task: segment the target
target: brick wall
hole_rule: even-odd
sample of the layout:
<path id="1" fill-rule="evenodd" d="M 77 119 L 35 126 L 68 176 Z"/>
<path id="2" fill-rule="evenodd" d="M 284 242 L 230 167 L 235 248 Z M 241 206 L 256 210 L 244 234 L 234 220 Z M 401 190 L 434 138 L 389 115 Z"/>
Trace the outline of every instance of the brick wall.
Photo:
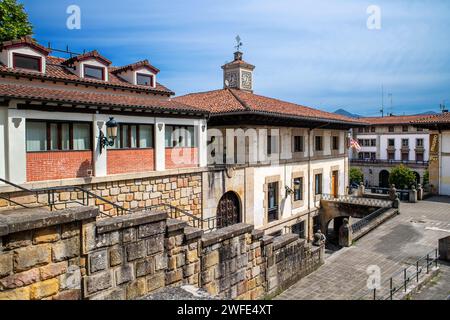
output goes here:
<path id="1" fill-rule="evenodd" d="M 197 167 L 198 165 L 198 148 L 165 148 L 165 165 L 166 169 L 180 168 Z"/>
<path id="2" fill-rule="evenodd" d="M 31 152 L 27 153 L 27 182 L 38 181 L 64 179 L 82 177 L 89 177 L 88 170 L 93 170 L 92 161 L 92 151 L 57 151 L 53 152 Z"/>
<path id="3" fill-rule="evenodd" d="M 155 167 L 154 162 L 154 149 L 120 149 L 116 150 L 107 150 L 107 175 L 114 174 L 140 172 L 153 171 Z"/>

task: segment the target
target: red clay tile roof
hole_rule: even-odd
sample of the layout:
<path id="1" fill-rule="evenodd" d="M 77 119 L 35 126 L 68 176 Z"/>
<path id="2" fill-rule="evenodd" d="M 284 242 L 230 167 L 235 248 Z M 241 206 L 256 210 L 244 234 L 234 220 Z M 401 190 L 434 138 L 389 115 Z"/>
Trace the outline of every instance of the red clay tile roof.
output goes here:
<path id="1" fill-rule="evenodd" d="M 160 70 L 157 68 L 151 65 L 148 60 L 144 60 L 135 63 L 120 67 L 118 67 L 114 70 L 110 71 L 113 73 L 120 73 L 129 70 L 134 70 L 139 68 L 144 67 L 148 68 L 155 73 L 159 73 Z"/>
<path id="2" fill-rule="evenodd" d="M 253 65 L 248 63 L 242 59 L 243 55 L 243 53 L 239 51 L 236 51 L 234 54 L 234 60 L 222 66 L 222 69 L 227 69 L 239 66 L 247 68 L 252 70 L 256 67 Z"/>
<path id="3" fill-rule="evenodd" d="M 283 116 L 291 116 L 295 118 L 299 118 L 323 121 L 337 122 L 351 124 L 365 124 L 361 121 L 340 115 L 323 111 L 300 105 L 271 98 L 258 95 L 240 90 L 232 89 L 222 89 L 200 93 L 195 93 L 177 97 L 173 100 L 186 104 L 205 110 L 217 115 L 227 113 L 243 112 L 256 113 L 262 113 Z"/>
<path id="4" fill-rule="evenodd" d="M 440 124 L 450 124 L 450 112 L 446 112 L 441 114 L 431 115 L 425 118 L 422 114 L 421 118 L 411 122 L 413 123 L 411 124 L 423 124 L 427 125 Z"/>
<path id="5" fill-rule="evenodd" d="M 420 119 L 424 117 L 423 115 L 408 115 L 404 116 L 396 116 L 374 117 L 365 117 L 357 119 L 368 123 L 371 125 L 405 125 L 409 124 L 413 121 Z"/>
<path id="6" fill-rule="evenodd" d="M 73 82 L 83 84 L 94 86 L 110 86 L 119 88 L 158 93 L 168 95 L 173 95 L 174 92 L 161 84 L 157 83 L 155 88 L 151 88 L 147 86 L 136 85 L 132 84 L 117 76 L 114 72 L 117 68 L 115 67 L 109 67 L 109 78 L 107 82 L 101 80 L 82 78 L 71 72 L 66 66 L 61 63 L 67 60 L 58 57 L 48 56 L 46 59 L 46 73 L 44 74 L 34 71 L 29 71 L 22 69 L 15 69 L 9 68 L 0 63 L 0 74 L 21 75 L 19 76 L 31 77 L 41 79 L 63 81 Z"/>
<path id="7" fill-rule="evenodd" d="M 46 55 L 48 55 L 49 54 L 51 50 L 39 44 L 35 41 L 30 36 L 26 36 L 19 39 L 8 41 L 6 41 L 0 44 L 0 49 L 14 47 L 23 45 L 27 45 Z"/>
<path id="8" fill-rule="evenodd" d="M 84 60 L 93 58 L 99 60 L 103 62 L 107 65 L 111 65 L 112 62 L 103 56 L 96 50 L 95 50 L 79 55 L 78 55 L 64 61 L 63 64 L 68 65 L 70 65 L 77 61 L 82 61 Z"/>
<path id="9" fill-rule="evenodd" d="M 255 66 L 251 64 L 246 62 L 243 60 L 235 60 L 222 66 L 222 69 L 229 68 L 236 66 L 240 66 L 245 67 L 252 70 L 256 67 Z"/>
<path id="10" fill-rule="evenodd" d="M 98 92 L 88 91 L 82 91 L 74 89 L 53 89 L 28 85 L 8 84 L 0 84 L 0 97 L 23 99 L 27 99 L 35 101 L 55 102 L 79 104 L 98 106 L 107 106 L 142 109 L 151 109 L 157 111 L 167 111 L 186 112 L 200 114 L 206 114 L 206 112 L 173 100 L 156 99 L 148 96 L 144 93 L 134 95 L 119 93 L 108 93 L 103 90 L 98 90 Z"/>

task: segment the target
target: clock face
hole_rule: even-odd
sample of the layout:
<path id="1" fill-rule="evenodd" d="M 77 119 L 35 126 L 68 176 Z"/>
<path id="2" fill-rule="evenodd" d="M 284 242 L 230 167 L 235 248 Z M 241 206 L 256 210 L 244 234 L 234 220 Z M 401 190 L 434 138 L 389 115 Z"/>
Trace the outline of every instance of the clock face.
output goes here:
<path id="1" fill-rule="evenodd" d="M 241 80 L 242 86 L 242 88 L 250 90 L 252 89 L 252 74 L 249 72 L 242 72 Z"/>
<path id="2" fill-rule="evenodd" d="M 226 85 L 228 87 L 237 87 L 237 84 L 238 76 L 237 72 L 228 72 L 225 77 Z"/>

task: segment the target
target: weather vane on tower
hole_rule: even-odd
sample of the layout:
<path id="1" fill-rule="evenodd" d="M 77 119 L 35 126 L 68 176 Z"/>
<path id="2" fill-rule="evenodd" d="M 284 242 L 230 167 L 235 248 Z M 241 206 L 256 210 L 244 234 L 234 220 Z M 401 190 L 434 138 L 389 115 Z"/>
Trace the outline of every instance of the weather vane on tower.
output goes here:
<path id="1" fill-rule="evenodd" d="M 240 49 L 243 45 L 243 42 L 242 44 L 241 39 L 239 35 L 237 35 L 235 39 L 236 39 L 237 45 L 235 47 L 237 51 L 240 51 Z"/>

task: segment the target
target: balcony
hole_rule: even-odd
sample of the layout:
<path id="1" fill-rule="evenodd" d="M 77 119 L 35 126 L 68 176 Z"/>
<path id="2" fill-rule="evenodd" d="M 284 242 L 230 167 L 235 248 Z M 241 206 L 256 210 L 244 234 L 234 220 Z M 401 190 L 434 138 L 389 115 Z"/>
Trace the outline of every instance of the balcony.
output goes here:
<path id="1" fill-rule="evenodd" d="M 373 159 L 352 159 L 349 161 L 353 164 L 358 165 L 367 165 L 371 166 L 375 165 L 384 166 L 396 166 L 400 164 L 402 164 L 413 167 L 428 167 L 429 163 L 428 161 L 414 161 L 410 160 L 406 161 L 398 160 L 393 160 Z"/>
<path id="2" fill-rule="evenodd" d="M 415 152 L 419 153 L 423 153 L 425 152 L 425 148 L 422 146 L 416 146 L 415 151 Z"/>
<path id="3" fill-rule="evenodd" d="M 401 152 L 404 153 L 408 153 L 410 150 L 409 146 L 402 146 L 401 148 Z"/>
<path id="4" fill-rule="evenodd" d="M 395 152 L 396 150 L 395 146 L 389 145 L 387 148 L 387 152 Z"/>

